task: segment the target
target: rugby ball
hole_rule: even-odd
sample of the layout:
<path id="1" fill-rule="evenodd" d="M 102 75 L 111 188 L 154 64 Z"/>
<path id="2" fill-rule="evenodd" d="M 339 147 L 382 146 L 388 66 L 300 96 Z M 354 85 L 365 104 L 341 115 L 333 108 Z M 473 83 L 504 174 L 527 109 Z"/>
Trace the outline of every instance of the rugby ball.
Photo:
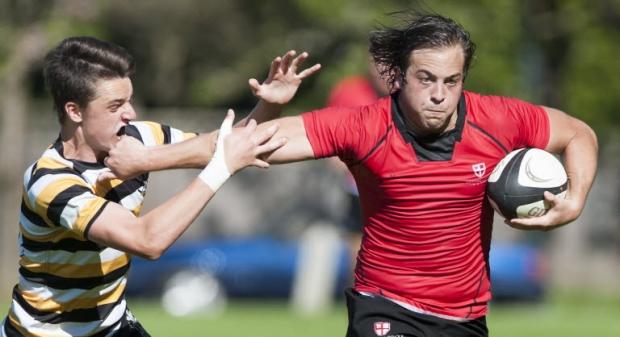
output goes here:
<path id="1" fill-rule="evenodd" d="M 550 206 L 544 199 L 544 191 L 548 191 L 563 198 L 566 194 L 567 184 L 567 174 L 561 162 L 552 154 L 540 149 L 530 148 L 524 148 L 513 151 L 500 161 L 488 178 L 487 193 L 488 199 L 494 210 L 506 219 L 534 217 L 545 215 Z"/>

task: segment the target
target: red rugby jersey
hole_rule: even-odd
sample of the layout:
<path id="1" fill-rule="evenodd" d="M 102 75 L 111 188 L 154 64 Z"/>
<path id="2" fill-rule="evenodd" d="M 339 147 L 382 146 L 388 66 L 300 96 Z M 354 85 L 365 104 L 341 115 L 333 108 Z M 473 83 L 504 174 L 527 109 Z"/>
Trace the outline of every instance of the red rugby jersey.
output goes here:
<path id="1" fill-rule="evenodd" d="M 474 319 L 487 314 L 487 302 L 491 299 L 488 262 L 492 225 L 493 211 L 485 197 L 486 182 L 493 168 L 508 152 L 521 147 L 545 148 L 549 138 L 549 121 L 546 113 L 541 107 L 513 98 L 481 95 L 465 91 L 459 104 L 457 126 L 452 133 L 455 139 L 451 158 L 444 160 L 422 161 L 416 153 L 415 141 L 407 132 L 395 102 L 396 96 L 383 98 L 373 105 L 354 108 L 327 108 L 303 114 L 304 126 L 316 158 L 338 156 L 347 164 L 355 179 L 359 189 L 364 223 L 363 238 L 355 273 L 355 287 L 357 291 L 375 293 L 400 302 L 423 312 L 460 319 Z"/>

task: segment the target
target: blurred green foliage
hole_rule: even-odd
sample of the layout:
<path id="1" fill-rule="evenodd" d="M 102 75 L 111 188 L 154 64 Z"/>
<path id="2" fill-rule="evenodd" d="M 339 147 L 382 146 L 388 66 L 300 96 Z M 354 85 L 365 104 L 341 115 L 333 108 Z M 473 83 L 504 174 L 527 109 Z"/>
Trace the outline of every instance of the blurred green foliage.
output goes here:
<path id="1" fill-rule="evenodd" d="M 289 49 L 311 52 L 307 66 L 319 61 L 324 69 L 304 84 L 292 106 L 290 113 L 322 106 L 331 86 L 344 76 L 365 72 L 366 67 L 368 32 L 381 24 L 398 24 L 403 15 L 388 15 L 394 12 L 418 9 L 437 12 L 454 18 L 469 30 L 478 47 L 477 57 L 466 85 L 467 89 L 489 94 L 509 95 L 560 108 L 587 121 L 603 136 L 620 124 L 620 116 L 615 111 L 620 102 L 617 94 L 620 90 L 620 0 L 453 0 L 435 1 L 387 0 L 383 1 L 357 0 L 276 0 L 264 1 L 240 0 L 218 1 L 184 0 L 91 1 L 67 0 L 0 0 L 0 69 L 22 31 L 34 25 L 44 28 L 51 46 L 69 35 L 92 35 L 111 40 L 126 47 L 137 59 L 138 70 L 135 79 L 136 100 L 145 108 L 167 106 L 213 108 L 233 107 L 245 111 L 255 103 L 246 83 L 250 77 L 264 78 L 271 59 Z M 45 98 L 38 69 L 33 69 L 31 97 Z"/>

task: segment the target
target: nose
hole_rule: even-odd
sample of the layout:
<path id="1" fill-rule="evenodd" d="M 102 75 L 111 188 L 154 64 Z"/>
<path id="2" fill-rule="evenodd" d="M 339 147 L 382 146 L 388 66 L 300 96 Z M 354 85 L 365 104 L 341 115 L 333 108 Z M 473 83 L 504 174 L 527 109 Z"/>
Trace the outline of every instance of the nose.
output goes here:
<path id="1" fill-rule="evenodd" d="M 131 103 L 127 102 L 128 103 L 125 103 L 121 117 L 124 121 L 128 122 L 133 120 L 136 119 L 137 115 Z"/>
<path id="2" fill-rule="evenodd" d="M 437 105 L 442 103 L 445 100 L 446 96 L 446 90 L 445 86 L 441 83 L 435 83 L 433 86 L 431 93 L 431 98 L 430 98 L 433 103 Z"/>

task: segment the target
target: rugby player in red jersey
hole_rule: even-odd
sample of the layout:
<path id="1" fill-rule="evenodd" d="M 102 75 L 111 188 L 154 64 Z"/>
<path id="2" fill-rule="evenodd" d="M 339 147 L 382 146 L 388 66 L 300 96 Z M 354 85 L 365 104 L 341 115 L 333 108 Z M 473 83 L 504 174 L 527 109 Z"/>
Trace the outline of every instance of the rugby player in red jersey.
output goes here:
<path id="1" fill-rule="evenodd" d="M 485 197 L 486 180 L 496 165 L 509 151 L 524 147 L 535 147 L 562 154 L 570 181 L 565 200 L 548 193 L 544 196 L 552 206 L 546 215 L 534 218 L 510 220 L 510 225 L 523 229 L 549 230 L 570 223 L 581 214 L 595 175 L 597 159 L 597 141 L 594 132 L 584 123 L 556 109 L 532 104 L 513 98 L 482 95 L 464 90 L 463 86 L 475 49 L 467 31 L 451 19 L 436 15 L 420 15 L 403 27 L 394 28 L 386 27 L 370 33 L 370 53 L 390 84 L 399 90 L 371 105 L 353 108 L 331 107 L 277 120 L 280 128 L 275 137 L 287 137 L 287 144 L 270 155 L 268 162 L 279 163 L 338 156 L 348 167 L 355 179 L 359 190 L 364 225 L 362 244 L 358 255 L 354 288 L 347 291 L 349 322 L 347 336 L 488 336 L 485 317 L 491 297 L 488 256 L 490 247 L 493 211 Z M 271 122 L 260 125 L 268 128 Z"/>

